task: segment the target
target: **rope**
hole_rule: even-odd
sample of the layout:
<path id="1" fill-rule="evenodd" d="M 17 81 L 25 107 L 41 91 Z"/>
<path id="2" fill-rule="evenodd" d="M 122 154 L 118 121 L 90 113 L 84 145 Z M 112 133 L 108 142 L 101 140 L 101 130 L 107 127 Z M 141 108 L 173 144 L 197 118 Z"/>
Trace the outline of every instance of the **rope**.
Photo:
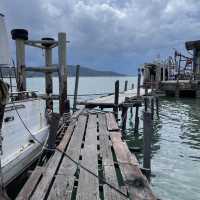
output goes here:
<path id="1" fill-rule="evenodd" d="M 108 182 L 103 178 L 100 177 L 96 174 L 81 164 L 76 161 L 70 156 L 65 152 L 56 147 L 55 149 L 49 149 L 47 148 L 45 143 L 43 144 L 33 135 L 29 129 L 20 115 L 16 107 L 14 102 L 11 100 L 15 109 L 16 112 L 20 120 L 25 128 L 33 139 L 35 141 L 43 147 L 41 148 L 44 148 L 48 150 L 52 151 L 56 150 L 57 151 L 65 156 L 75 164 L 76 164 L 76 166 L 81 168 L 95 177 L 101 181 L 105 184 L 109 186 L 109 187 L 117 192 L 123 196 L 127 198 L 129 198 L 127 194 L 124 193 L 120 190 Z M 77 117 L 82 113 L 78 113 L 80 114 L 75 118 L 79 118 Z"/>

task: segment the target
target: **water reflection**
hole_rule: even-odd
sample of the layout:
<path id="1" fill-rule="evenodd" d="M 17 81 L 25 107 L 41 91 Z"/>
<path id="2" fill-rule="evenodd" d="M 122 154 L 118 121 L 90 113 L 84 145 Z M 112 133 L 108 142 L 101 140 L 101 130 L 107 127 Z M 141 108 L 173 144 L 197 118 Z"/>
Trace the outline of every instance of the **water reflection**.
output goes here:
<path id="1" fill-rule="evenodd" d="M 153 188 L 160 198 L 165 199 L 174 199 L 176 200 L 181 199 L 185 200 L 190 199 L 200 199 L 200 148 L 200 100 L 196 99 L 182 99 L 176 100 L 172 98 L 166 98 L 161 100 L 160 105 L 160 118 L 155 117 L 154 122 L 154 132 L 152 140 L 152 173 L 155 175 L 152 179 Z M 138 135 L 134 135 L 134 111 L 133 114 L 129 114 L 129 121 L 127 124 L 126 139 L 128 139 L 128 145 L 131 146 L 143 147 L 143 136 L 142 129 L 143 123 L 141 119 L 140 124 L 140 129 Z M 135 153 L 141 163 L 143 156 L 141 151 L 140 153 Z M 140 109 L 140 114 L 142 117 L 142 109 Z"/>

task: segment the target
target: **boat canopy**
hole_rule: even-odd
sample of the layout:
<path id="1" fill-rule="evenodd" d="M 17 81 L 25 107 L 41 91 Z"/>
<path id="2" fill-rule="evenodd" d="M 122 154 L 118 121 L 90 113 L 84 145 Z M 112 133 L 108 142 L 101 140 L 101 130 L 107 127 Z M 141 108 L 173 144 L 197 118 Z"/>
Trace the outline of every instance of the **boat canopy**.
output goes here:
<path id="1" fill-rule="evenodd" d="M 3 66 L 8 65 L 6 66 L 10 65 L 11 57 L 9 46 L 7 30 L 6 29 L 4 18 L 4 15 L 0 13 L 0 67 Z"/>

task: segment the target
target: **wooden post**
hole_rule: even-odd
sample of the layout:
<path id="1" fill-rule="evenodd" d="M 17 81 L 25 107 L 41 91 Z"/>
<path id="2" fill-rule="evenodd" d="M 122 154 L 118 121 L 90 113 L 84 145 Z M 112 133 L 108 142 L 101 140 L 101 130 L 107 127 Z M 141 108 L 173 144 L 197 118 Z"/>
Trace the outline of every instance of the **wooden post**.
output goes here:
<path id="1" fill-rule="evenodd" d="M 115 83 L 115 95 L 114 104 L 114 108 L 113 109 L 116 120 L 118 119 L 118 109 L 119 95 L 119 81 L 118 79 Z"/>
<path id="2" fill-rule="evenodd" d="M 150 112 L 144 112 L 144 120 L 143 124 L 144 130 L 144 134 L 143 138 L 144 144 L 144 150 L 143 167 L 146 169 L 150 169 L 148 170 L 146 171 L 149 172 L 147 175 L 148 180 L 150 178 L 151 168 L 151 144 L 153 129 L 153 124 L 152 117 Z"/>
<path id="3" fill-rule="evenodd" d="M 58 33 L 58 50 L 59 68 L 59 103 L 59 108 L 61 116 L 64 112 L 66 112 L 65 108 L 67 107 L 65 105 L 67 101 L 67 68 L 66 55 L 67 51 L 66 44 L 66 33 Z"/>
<path id="4" fill-rule="evenodd" d="M 25 44 L 23 39 L 18 39 L 17 37 L 16 42 L 16 55 L 17 71 L 17 87 L 18 91 L 25 91 L 26 89 L 26 77 L 25 72 L 26 74 L 25 69 Z"/>
<path id="5" fill-rule="evenodd" d="M 135 118 L 135 122 L 134 133 L 138 133 L 139 123 L 139 115 L 138 117 L 139 113 L 139 107 L 140 106 L 136 105 Z M 140 87 L 141 77 L 140 68 L 138 68 L 138 75 L 137 90 L 137 98 L 141 97 L 140 96 Z"/>
<path id="6" fill-rule="evenodd" d="M 46 72 L 45 75 L 45 87 L 47 98 L 46 103 L 46 107 L 52 110 L 53 110 L 53 100 L 49 98 L 51 97 L 49 96 L 53 93 L 52 84 L 52 73 L 50 72 Z M 46 67 L 50 67 L 52 64 L 52 49 L 48 47 L 46 47 L 45 50 L 45 63 Z"/>
<path id="7" fill-rule="evenodd" d="M 126 129 L 126 127 L 127 115 L 128 107 L 124 106 L 122 106 L 122 127 L 123 133 Z"/>
<path id="8" fill-rule="evenodd" d="M 152 96 L 151 99 L 151 110 L 152 120 L 154 116 L 154 96 Z"/>
<path id="9" fill-rule="evenodd" d="M 137 88 L 137 97 L 141 96 L 140 95 L 140 91 L 141 77 L 140 68 L 138 68 L 138 75 Z"/>
<path id="10" fill-rule="evenodd" d="M 148 90 L 147 87 L 148 87 L 146 83 L 145 86 L 145 94 L 144 101 L 145 111 L 147 111 L 148 105 L 148 96 L 147 98 L 148 94 Z"/>
<path id="11" fill-rule="evenodd" d="M 133 107 L 130 108 L 131 117 L 132 119 L 133 113 Z M 134 87 L 134 83 L 131 84 L 131 88 L 133 91 Z"/>
<path id="12" fill-rule="evenodd" d="M 79 79 L 80 65 L 77 65 L 76 68 L 76 78 L 75 82 L 74 95 L 73 110 L 74 113 L 76 110 L 77 101 L 77 97 L 78 89 Z"/>
<path id="13" fill-rule="evenodd" d="M 126 79 L 125 84 L 124 91 L 127 91 L 128 81 Z"/>
<path id="14" fill-rule="evenodd" d="M 53 114 L 52 112 L 48 114 L 48 123 L 50 128 L 49 129 L 49 136 L 47 142 L 48 149 L 54 150 L 56 145 L 56 135 L 58 127 L 58 120 L 54 114 L 54 112 Z"/>
<path id="15" fill-rule="evenodd" d="M 157 95 L 155 99 L 156 103 L 156 112 L 158 118 L 159 116 L 159 97 Z"/>
<path id="16" fill-rule="evenodd" d="M 180 70 L 181 64 L 180 66 L 181 61 L 181 57 L 180 55 L 178 69 L 177 80 L 176 84 L 175 97 L 178 98 L 179 98 L 180 94 L 179 83 L 180 74 Z"/>

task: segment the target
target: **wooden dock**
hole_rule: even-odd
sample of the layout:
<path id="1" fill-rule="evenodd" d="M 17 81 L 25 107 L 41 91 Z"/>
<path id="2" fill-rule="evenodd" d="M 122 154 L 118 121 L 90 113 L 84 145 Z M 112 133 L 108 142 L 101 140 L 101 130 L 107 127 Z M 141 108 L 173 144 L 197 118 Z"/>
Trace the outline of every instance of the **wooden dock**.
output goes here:
<path id="1" fill-rule="evenodd" d="M 154 200 L 156 199 L 149 185 L 147 180 L 140 170 L 138 161 L 134 155 L 129 150 L 127 144 L 123 141 L 121 132 L 112 113 L 98 112 L 91 110 L 84 110 L 77 114 L 73 115 L 71 122 L 65 132 L 64 136 L 52 157 L 51 157 L 46 166 L 42 167 L 36 167 L 32 174 L 19 194 L 16 199 L 21 200 L 32 199 L 30 200 L 58 199 L 62 200 L 66 199 L 89 200 L 104 200 L 120 200 L 124 199 L 139 200 Z"/>
<path id="2" fill-rule="evenodd" d="M 81 101 L 78 102 L 79 105 L 85 105 L 86 108 L 102 107 L 103 108 L 113 108 L 115 105 L 115 94 L 110 94 L 112 95 L 103 96 L 93 99 L 89 100 Z M 125 102 L 128 106 L 128 102 L 127 101 L 126 103 L 126 99 L 130 99 L 132 101 L 129 101 L 129 107 L 133 107 L 142 101 L 141 96 L 144 96 L 145 94 L 145 90 L 142 88 L 140 88 L 140 97 L 137 97 L 137 87 L 136 89 L 132 89 L 122 92 L 119 93 L 118 104 L 119 108 L 120 106 L 124 106 Z"/>

